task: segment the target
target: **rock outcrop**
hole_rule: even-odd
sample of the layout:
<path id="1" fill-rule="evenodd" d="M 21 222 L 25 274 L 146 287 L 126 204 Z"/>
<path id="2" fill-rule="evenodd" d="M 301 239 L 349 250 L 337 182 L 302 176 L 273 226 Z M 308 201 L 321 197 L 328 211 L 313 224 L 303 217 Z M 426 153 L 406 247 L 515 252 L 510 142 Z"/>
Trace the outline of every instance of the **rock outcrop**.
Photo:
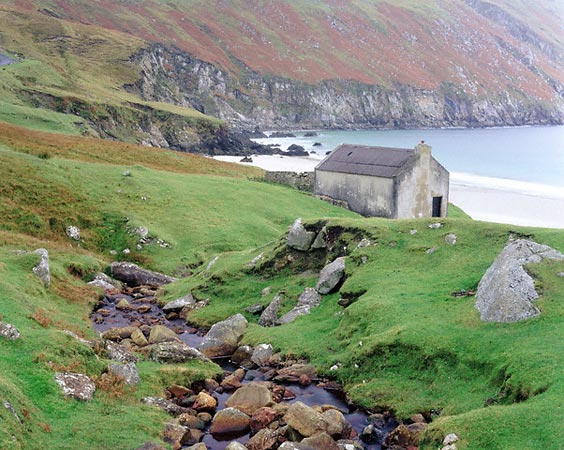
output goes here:
<path id="1" fill-rule="evenodd" d="M 538 316 L 541 312 L 533 302 L 538 298 L 533 278 L 527 273 L 524 266 L 528 264 L 540 262 L 544 259 L 564 260 L 564 255 L 548 246 L 539 244 L 532 241 L 519 239 L 508 243 L 481 279 L 477 289 L 475 307 L 480 313 L 481 320 L 488 322 L 514 322 Z"/>
<path id="2" fill-rule="evenodd" d="M 94 383 L 88 376 L 81 374 L 65 372 L 63 373 L 60 372 L 55 374 L 55 380 L 62 390 L 64 395 L 83 401 L 88 401 L 92 400 L 96 388 Z"/>
<path id="3" fill-rule="evenodd" d="M 344 275 L 345 271 L 345 257 L 339 257 L 329 264 L 324 267 L 321 272 L 315 289 L 321 294 L 327 294 L 331 292 L 341 281 Z"/>
<path id="4" fill-rule="evenodd" d="M 51 279 L 50 278 L 50 272 L 49 255 L 47 249 L 41 248 L 34 251 L 34 253 L 40 255 L 40 260 L 38 264 L 33 268 L 33 272 L 39 277 L 45 287 L 49 287 Z"/>
<path id="5" fill-rule="evenodd" d="M 10 340 L 16 340 L 20 338 L 20 334 L 16 327 L 11 324 L 0 322 L 0 336 L 1 336 Z"/>
<path id="6" fill-rule="evenodd" d="M 156 272 L 149 271 L 140 267 L 135 264 L 127 262 L 113 262 L 110 267 L 111 272 L 114 278 L 125 283 L 130 286 L 139 286 L 143 285 L 153 287 L 158 287 L 172 282 L 176 280 L 175 278 Z"/>

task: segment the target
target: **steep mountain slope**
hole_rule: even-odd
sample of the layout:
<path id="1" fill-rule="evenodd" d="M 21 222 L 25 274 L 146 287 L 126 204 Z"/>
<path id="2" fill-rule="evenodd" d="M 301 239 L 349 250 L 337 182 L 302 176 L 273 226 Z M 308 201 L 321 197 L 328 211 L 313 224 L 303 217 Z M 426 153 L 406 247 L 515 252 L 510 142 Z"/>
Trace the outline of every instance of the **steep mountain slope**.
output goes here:
<path id="1" fill-rule="evenodd" d="M 151 100 L 163 100 L 189 106 L 246 127 L 258 124 L 263 127 L 322 126 L 381 126 L 508 125 L 548 123 L 562 123 L 564 115 L 564 55 L 563 8 L 554 0 L 534 2 L 499 0 L 443 0 L 435 2 L 403 1 L 333 0 L 318 2 L 292 1 L 168 1 L 150 0 L 139 2 L 73 2 L 33 0 L 12 0 L 20 10 L 40 9 L 45 14 L 122 31 L 164 46 L 146 48 L 135 58 L 144 68 L 144 80 L 133 89 Z"/>

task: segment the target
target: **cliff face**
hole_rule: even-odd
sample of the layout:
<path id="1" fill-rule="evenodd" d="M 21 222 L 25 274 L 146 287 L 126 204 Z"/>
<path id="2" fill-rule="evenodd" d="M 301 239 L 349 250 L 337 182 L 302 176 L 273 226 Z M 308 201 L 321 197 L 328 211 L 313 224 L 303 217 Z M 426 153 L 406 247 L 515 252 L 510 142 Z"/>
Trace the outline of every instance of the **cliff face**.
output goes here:
<path id="1" fill-rule="evenodd" d="M 560 82 L 547 76 L 556 91 L 555 100 L 551 102 L 528 96 L 516 89 L 508 89 L 495 94 L 487 92 L 470 91 L 450 82 L 440 83 L 437 88 L 428 89 L 397 83 L 387 87 L 348 80 L 328 80 L 315 83 L 307 83 L 287 78 L 262 75 L 241 64 L 241 75 L 235 77 L 229 72 L 207 62 L 199 60 L 176 48 L 153 45 L 136 54 L 133 60 L 141 66 L 141 79 L 127 88 L 138 92 L 145 99 L 172 103 L 192 107 L 206 114 L 221 118 L 238 128 L 254 129 L 257 125 L 260 129 L 283 128 L 363 128 L 380 127 L 393 128 L 461 126 L 500 126 L 542 124 L 559 124 L 564 122 L 564 87 Z"/>

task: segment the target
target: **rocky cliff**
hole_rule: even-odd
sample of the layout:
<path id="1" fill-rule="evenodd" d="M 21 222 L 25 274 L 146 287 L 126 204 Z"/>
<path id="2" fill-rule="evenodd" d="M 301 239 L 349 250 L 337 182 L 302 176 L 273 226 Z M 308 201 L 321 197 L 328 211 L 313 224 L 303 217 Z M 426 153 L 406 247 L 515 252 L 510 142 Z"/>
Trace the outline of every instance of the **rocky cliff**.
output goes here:
<path id="1" fill-rule="evenodd" d="M 451 82 L 444 82 L 434 89 L 426 89 L 396 82 L 390 87 L 340 79 L 309 83 L 282 77 L 264 75 L 252 70 L 240 63 L 242 75 L 234 76 L 228 71 L 212 64 L 198 59 L 177 48 L 156 44 L 142 50 L 133 58 L 142 68 L 141 80 L 127 88 L 135 91 L 147 100 L 161 101 L 194 108 L 206 114 L 216 116 L 241 129 L 304 128 L 391 128 L 468 126 L 472 127 L 544 124 L 559 124 L 564 122 L 564 86 L 554 79 L 550 80 L 559 96 L 552 102 L 528 96 L 519 90 L 511 89 L 493 94 L 489 92 L 473 93 Z"/>

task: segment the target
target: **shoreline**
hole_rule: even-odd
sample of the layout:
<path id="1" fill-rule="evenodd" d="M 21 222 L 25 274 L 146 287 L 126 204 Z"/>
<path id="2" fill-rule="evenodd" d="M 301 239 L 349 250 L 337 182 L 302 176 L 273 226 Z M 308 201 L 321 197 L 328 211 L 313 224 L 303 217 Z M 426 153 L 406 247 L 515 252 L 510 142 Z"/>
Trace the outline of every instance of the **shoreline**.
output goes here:
<path id="1" fill-rule="evenodd" d="M 450 176 L 449 202 L 459 207 L 474 220 L 523 226 L 564 229 L 564 187 L 540 184 L 500 178 L 479 176 L 465 173 L 452 172 Z M 279 155 L 260 155 L 252 157 L 254 163 L 240 163 L 241 157 L 225 156 L 219 156 L 214 158 L 224 161 L 256 166 L 268 171 L 312 172 L 321 159 L 310 157 L 294 157 Z"/>

